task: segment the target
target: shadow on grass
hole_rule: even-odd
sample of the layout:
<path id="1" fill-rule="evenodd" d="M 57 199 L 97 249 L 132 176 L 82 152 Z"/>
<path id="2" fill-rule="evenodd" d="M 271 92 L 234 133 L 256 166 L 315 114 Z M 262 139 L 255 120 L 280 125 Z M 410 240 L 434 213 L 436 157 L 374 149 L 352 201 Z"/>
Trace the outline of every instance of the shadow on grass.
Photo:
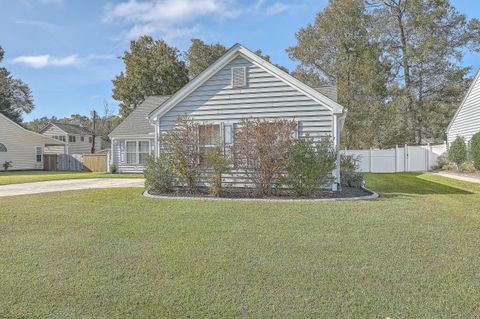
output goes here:
<path id="1" fill-rule="evenodd" d="M 385 198 L 402 196 L 409 197 L 408 195 L 420 195 L 443 194 L 448 194 L 469 195 L 474 193 L 458 188 L 437 182 L 427 180 L 420 177 L 424 173 L 397 173 L 393 174 L 367 174 L 367 187 L 381 194 L 380 195 Z"/>

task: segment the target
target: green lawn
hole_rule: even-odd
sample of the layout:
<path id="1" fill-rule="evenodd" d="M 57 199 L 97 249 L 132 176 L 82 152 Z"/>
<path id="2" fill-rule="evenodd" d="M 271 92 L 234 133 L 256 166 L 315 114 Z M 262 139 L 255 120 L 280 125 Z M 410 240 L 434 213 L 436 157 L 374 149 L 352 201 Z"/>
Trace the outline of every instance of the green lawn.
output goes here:
<path id="1" fill-rule="evenodd" d="M 230 318 L 234 317 L 267 318 L 472 318 L 480 317 L 480 185 L 457 181 L 429 174 L 368 175 L 368 186 L 382 194 L 376 201 L 319 203 L 159 200 L 144 198 L 139 188 L 92 190 L 0 198 L 0 318 Z"/>
<path id="2" fill-rule="evenodd" d="M 144 174 L 115 174 L 103 173 L 81 172 L 73 172 L 51 171 L 12 171 L 8 172 L 0 172 L 0 185 L 14 184 L 30 182 L 46 181 L 53 180 L 74 179 L 97 178 L 142 178 Z"/>

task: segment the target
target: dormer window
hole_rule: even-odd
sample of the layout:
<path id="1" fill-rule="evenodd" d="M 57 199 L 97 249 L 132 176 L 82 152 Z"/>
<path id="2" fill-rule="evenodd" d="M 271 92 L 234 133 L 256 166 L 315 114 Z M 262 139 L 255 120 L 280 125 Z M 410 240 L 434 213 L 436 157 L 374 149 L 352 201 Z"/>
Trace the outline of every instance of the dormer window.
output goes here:
<path id="1" fill-rule="evenodd" d="M 247 83 L 246 74 L 246 67 L 232 67 L 232 78 L 231 82 L 232 84 L 232 88 L 241 88 L 246 87 L 246 81 Z"/>

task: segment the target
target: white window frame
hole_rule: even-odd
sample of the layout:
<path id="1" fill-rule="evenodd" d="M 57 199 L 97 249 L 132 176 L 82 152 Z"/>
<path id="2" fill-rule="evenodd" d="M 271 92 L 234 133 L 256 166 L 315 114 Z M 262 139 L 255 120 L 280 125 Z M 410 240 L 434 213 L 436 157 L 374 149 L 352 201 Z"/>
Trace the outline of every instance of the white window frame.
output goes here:
<path id="1" fill-rule="evenodd" d="M 76 143 L 76 136 L 74 135 L 69 135 L 68 138 L 68 142 L 71 143 Z"/>
<path id="2" fill-rule="evenodd" d="M 43 163 L 43 160 L 44 150 L 42 146 L 35 146 L 35 163 Z M 37 153 L 38 149 L 40 149 L 40 154 Z M 40 161 L 38 161 L 38 157 L 36 156 L 40 156 Z"/>
<path id="3" fill-rule="evenodd" d="M 246 66 L 238 66 L 236 67 L 232 67 L 231 70 L 231 87 L 234 88 L 243 88 L 247 87 L 247 71 Z M 242 69 L 244 73 L 244 84 L 240 86 L 234 85 L 234 80 L 233 82 L 234 76 L 234 70 L 236 69 Z"/>
<path id="4" fill-rule="evenodd" d="M 124 154 L 125 164 L 128 165 L 145 165 L 142 163 L 140 163 L 140 150 L 139 146 L 140 142 L 147 142 L 148 144 L 148 155 L 151 155 L 151 141 L 149 140 L 145 140 L 139 139 L 141 140 L 125 140 Z M 130 142 L 134 142 L 135 144 L 135 153 L 134 151 L 135 157 L 135 162 L 131 163 L 128 162 L 128 154 L 134 152 L 127 152 L 128 146 L 127 148 L 127 143 L 129 143 Z M 142 154 L 146 154 L 143 151 Z"/>

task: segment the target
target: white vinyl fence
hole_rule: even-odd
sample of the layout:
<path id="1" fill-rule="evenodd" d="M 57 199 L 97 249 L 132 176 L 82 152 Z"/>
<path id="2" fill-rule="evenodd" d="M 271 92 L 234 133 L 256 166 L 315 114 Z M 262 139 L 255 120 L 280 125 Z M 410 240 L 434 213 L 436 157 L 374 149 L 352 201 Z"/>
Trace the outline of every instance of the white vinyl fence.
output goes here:
<path id="1" fill-rule="evenodd" d="M 434 145 L 410 146 L 398 147 L 391 149 L 349 150 L 342 150 L 341 154 L 353 156 L 359 160 L 360 171 L 365 172 L 383 173 L 406 172 L 415 172 L 432 170 L 437 164 L 437 158 L 447 150 L 446 144 Z"/>

